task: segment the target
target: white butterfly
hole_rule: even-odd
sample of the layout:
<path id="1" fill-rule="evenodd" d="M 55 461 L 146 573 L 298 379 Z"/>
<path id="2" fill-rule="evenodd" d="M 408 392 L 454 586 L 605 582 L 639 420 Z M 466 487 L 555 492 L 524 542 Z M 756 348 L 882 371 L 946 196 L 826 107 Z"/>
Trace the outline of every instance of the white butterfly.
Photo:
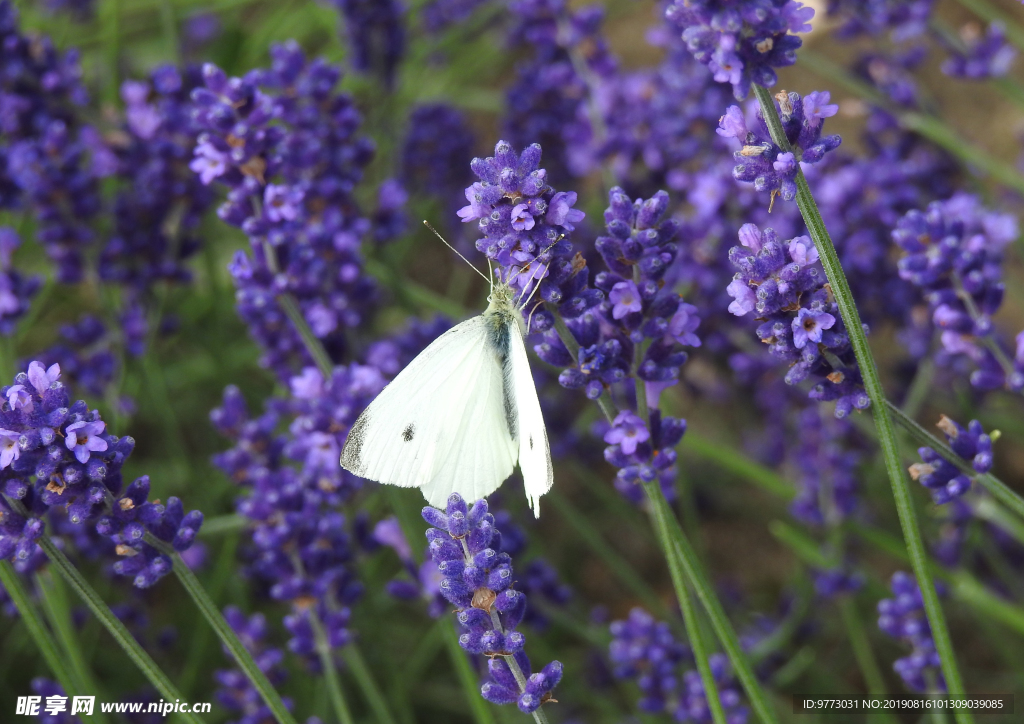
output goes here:
<path id="1" fill-rule="evenodd" d="M 339 461 L 344 469 L 367 479 L 403 487 L 419 487 L 430 505 L 443 508 L 452 492 L 472 501 L 489 495 L 509 477 L 518 460 L 530 506 L 539 518 L 539 499 L 554 483 L 548 439 L 524 343 L 525 323 L 513 289 L 505 281 L 492 282 L 489 304 L 484 313 L 461 323 L 440 336 L 395 377 L 357 419 L 349 433 Z"/>

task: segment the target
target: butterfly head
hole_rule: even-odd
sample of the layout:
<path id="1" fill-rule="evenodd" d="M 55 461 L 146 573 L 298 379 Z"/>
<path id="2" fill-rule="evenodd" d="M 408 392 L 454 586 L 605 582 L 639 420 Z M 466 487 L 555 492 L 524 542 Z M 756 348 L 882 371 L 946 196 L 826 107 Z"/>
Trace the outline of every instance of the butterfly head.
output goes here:
<path id="1" fill-rule="evenodd" d="M 495 308 L 508 308 L 515 307 L 516 292 L 507 282 L 498 278 L 493 284 L 490 293 L 487 298 L 489 305 Z"/>

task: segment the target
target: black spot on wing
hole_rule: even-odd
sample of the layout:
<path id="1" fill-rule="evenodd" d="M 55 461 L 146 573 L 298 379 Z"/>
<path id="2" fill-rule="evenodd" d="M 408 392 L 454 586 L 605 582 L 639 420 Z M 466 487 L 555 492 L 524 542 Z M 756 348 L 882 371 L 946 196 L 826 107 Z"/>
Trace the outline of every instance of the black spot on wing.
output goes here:
<path id="1" fill-rule="evenodd" d="M 405 442 L 412 441 L 415 433 L 414 425 L 411 423 L 403 430 L 402 437 Z"/>
<path id="2" fill-rule="evenodd" d="M 359 417 L 350 430 L 343 448 L 340 461 L 341 467 L 357 475 L 363 475 L 365 471 L 365 465 L 361 459 L 361 452 L 370 418 L 365 410 Z"/>
<path id="3" fill-rule="evenodd" d="M 529 436 L 529 446 L 530 450 L 533 450 L 534 445 L 533 441 L 533 437 L 531 433 Z"/>

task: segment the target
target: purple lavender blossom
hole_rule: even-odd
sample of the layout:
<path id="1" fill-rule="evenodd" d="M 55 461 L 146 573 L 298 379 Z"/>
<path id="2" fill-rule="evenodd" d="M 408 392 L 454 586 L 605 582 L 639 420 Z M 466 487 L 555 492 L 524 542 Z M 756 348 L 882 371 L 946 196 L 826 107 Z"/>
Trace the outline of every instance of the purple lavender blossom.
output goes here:
<path id="1" fill-rule="evenodd" d="M 197 124 L 202 129 L 191 168 L 204 180 L 216 180 L 229 188 L 227 201 L 217 210 L 222 219 L 245 230 L 253 246 L 251 256 L 239 251 L 229 268 L 239 290 L 236 296 L 239 313 L 264 351 L 263 363 L 283 381 L 313 360 L 277 302 L 283 292 L 293 297 L 329 354 L 340 359 L 347 351 L 346 329 L 362 324 L 374 299 L 374 283 L 364 274 L 359 245 L 372 226 L 359 212 L 351 193 L 372 155 L 372 142 L 356 134 L 361 120 L 350 97 L 333 91 L 340 77 L 339 69 L 320 60 L 308 62 L 295 42 L 272 47 L 272 68 L 252 71 L 243 78 L 228 78 L 212 64 L 203 68 L 205 87 L 192 91 Z"/>
<path id="2" fill-rule="evenodd" d="M 881 600 L 878 604 L 878 627 L 889 636 L 910 644 L 913 649 L 911 654 L 894 662 L 893 668 L 911 690 L 921 693 L 928 693 L 933 691 L 946 692 L 946 685 L 941 670 L 941 661 L 937 652 L 925 612 L 920 588 L 912 575 L 899 571 L 893 574 L 890 584 L 894 598 Z"/>
<path id="3" fill-rule="evenodd" d="M 796 472 L 798 491 L 790 506 L 790 512 L 795 518 L 809 525 L 837 525 L 854 514 L 860 505 L 858 471 L 862 456 L 851 447 L 854 429 L 848 420 L 830 419 L 815 405 L 799 413 L 795 435 L 796 443 L 792 448 L 791 460 Z"/>
<path id="4" fill-rule="evenodd" d="M 1024 390 L 1024 368 L 1011 359 L 992 321 L 992 317 L 1000 308 L 1004 292 L 1002 273 L 1003 250 L 1018 235 L 1017 223 L 1013 216 L 985 210 L 975 196 L 958 194 L 946 201 L 930 203 L 925 211 L 911 210 L 897 222 L 891 236 L 905 255 L 898 261 L 900 278 L 923 290 L 932 313 L 932 323 L 940 330 L 944 353 L 939 362 L 949 362 L 965 356 L 977 367 L 970 375 L 971 384 L 982 391 L 1005 387 L 1015 391 Z"/>
<path id="5" fill-rule="evenodd" d="M 91 20 L 95 17 L 96 9 L 96 0 L 44 0 L 44 5 L 47 11 L 54 14 L 67 13 L 75 22 L 86 22 Z"/>
<path id="6" fill-rule="evenodd" d="M 539 672 L 531 674 L 531 664 L 524 651 L 525 637 L 515 629 L 524 617 L 527 603 L 525 594 L 515 590 L 510 556 L 490 547 L 501 540 L 485 500 L 480 500 L 469 507 L 458 494 L 452 494 L 444 512 L 428 506 L 423 509 L 423 517 L 432 527 L 426 531 L 431 557 L 443 576 L 440 588 L 442 595 L 457 608 L 456 615 L 465 632 L 459 638 L 460 647 L 471 653 L 485 654 L 491 657 L 488 668 L 491 677 L 481 688 L 482 697 L 495 704 L 516 704 L 523 713 L 532 713 L 552 698 L 550 693 L 562 677 L 562 665 L 554 660 Z"/>
<path id="7" fill-rule="evenodd" d="M 635 373 L 650 390 L 651 406 L 657 407 L 657 393 L 674 383 L 686 358 L 679 345 L 699 346 L 699 338 L 694 333 L 700 323 L 694 307 L 688 305 L 662 281 L 679 252 L 675 241 L 678 223 L 665 217 L 669 201 L 668 194 L 661 190 L 649 199 L 632 200 L 618 186 L 609 192 L 609 207 L 605 212 L 607 235 L 598 238 L 595 245 L 608 269 L 597 274 L 594 285 L 608 296 L 595 311 L 568 321 L 567 325 L 581 346 L 577 367 L 564 370 L 559 377 L 560 384 L 571 389 L 584 387 L 589 398 L 596 399 L 608 386 L 626 379 L 633 361 L 635 346 L 652 339 Z M 554 364 L 560 364 L 554 351 L 561 345 L 552 333 L 547 332 L 544 349 L 537 348 L 541 357 Z"/>
<path id="8" fill-rule="evenodd" d="M 639 484 L 657 480 L 668 501 L 676 499 L 674 484 L 676 473 L 675 464 L 677 457 L 675 449 L 686 430 L 686 420 L 662 416 L 660 410 L 652 409 L 650 413 L 650 430 L 639 416 L 628 410 L 621 411 L 603 435 L 603 439 L 609 445 L 604 452 L 605 459 L 618 469 L 615 481 L 615 488 L 635 505 L 644 497 Z"/>
<path id="9" fill-rule="evenodd" d="M 234 447 L 214 457 L 214 463 L 246 493 L 236 501 L 237 511 L 251 521 L 253 554 L 248 566 L 250 574 L 267 586 L 271 598 L 292 604 L 287 624 L 292 636 L 288 646 L 318 667 L 310 615 L 315 611 L 334 647 L 349 641 L 349 607 L 363 592 L 353 568 L 352 522 L 340 511 L 362 483 L 337 465 L 342 443 L 357 415 L 383 387 L 385 380 L 377 369 L 356 364 L 336 368 L 328 381 L 312 366 L 290 379 L 291 396 L 270 398 L 262 416 L 251 418 L 241 393 L 235 386 L 225 390 L 223 405 L 210 414 L 216 428 L 235 443 Z M 287 433 L 279 431 L 287 422 Z"/>
<path id="10" fill-rule="evenodd" d="M 344 18 L 345 34 L 348 41 L 352 67 L 361 72 L 372 72 L 383 78 L 387 87 L 392 88 L 396 70 L 405 52 L 406 34 L 404 23 L 405 8 L 399 0 L 331 0 Z"/>
<path id="11" fill-rule="evenodd" d="M 912 465 L 909 469 L 911 477 L 930 490 L 934 503 L 941 505 L 960 497 L 968 491 L 972 484 L 972 478 L 960 472 L 958 468 L 929 447 L 923 447 L 918 450 L 923 462 Z M 985 433 L 979 420 L 972 420 L 966 429 L 943 414 L 937 425 L 945 435 L 950 447 L 978 473 L 987 473 L 993 465 L 992 438 Z"/>
<path id="12" fill-rule="evenodd" d="M 484 237 L 476 242 L 477 249 L 500 264 L 504 278 L 517 289 L 525 289 L 539 279 L 538 298 L 556 306 L 564 317 L 573 318 L 600 302 L 602 293 L 587 288 L 589 276 L 581 256 L 572 256 L 573 246 L 564 238 L 574 224 L 582 220 L 582 212 L 572 208 L 574 197 L 559 194 L 547 184 L 546 170 L 539 167 L 542 149 L 535 143 L 518 155 L 506 141 L 498 141 L 493 157 L 472 160 L 471 167 L 480 180 L 465 190 L 470 203 L 458 212 L 464 223 L 475 221 Z M 528 264 L 531 270 L 525 274 L 520 273 Z"/>
<path id="13" fill-rule="evenodd" d="M 626 620 L 613 621 L 610 627 L 612 641 L 609 646 L 609 655 L 613 668 L 613 675 L 618 679 L 635 679 L 642 694 L 637 706 L 640 711 L 648 714 L 671 713 L 677 720 L 708 724 L 712 721 L 702 681 L 698 672 L 692 668 L 681 672 L 682 666 L 693 667 L 693 657 L 689 650 L 677 642 L 667 624 L 656 620 L 642 609 L 633 608 Z M 729 724 L 745 724 L 749 715 L 749 709 L 742 704 L 741 696 L 730 675 L 728 661 L 724 654 L 716 653 L 709 657 L 710 668 L 718 689 L 718 694 Z"/>
<path id="14" fill-rule="evenodd" d="M 699 62 L 709 67 L 718 82 L 731 84 L 736 98 L 740 101 L 747 96 L 753 83 L 766 87 L 773 87 L 777 81 L 776 68 L 792 65 L 796 60 L 796 51 L 803 43 L 794 33 L 809 32 L 814 10 L 794 0 L 772 0 L 744 5 L 723 0 L 673 0 L 665 11 L 665 18 L 680 30 L 689 50 Z"/>
<path id="15" fill-rule="evenodd" d="M 590 110 L 599 84 L 613 79 L 618 67 L 601 32 L 604 10 L 594 4 L 574 11 L 566 0 L 514 0 L 508 4 L 513 21 L 509 42 L 511 49 L 526 51 L 527 59 L 517 66 L 515 78 L 507 90 L 503 134 L 515 147 L 525 147 L 531 143 L 538 143 L 548 151 L 553 182 L 562 183 L 570 177 L 584 176 L 596 168 L 593 142 L 597 133 Z"/>
<path id="16" fill-rule="evenodd" d="M 286 674 L 283 664 L 283 651 L 265 644 L 269 630 L 263 613 L 255 613 L 247 618 L 236 606 L 229 606 L 224 611 L 224 617 L 272 685 L 278 686 L 285 680 Z M 242 670 L 234 668 L 215 671 L 214 678 L 219 687 L 214 694 L 218 704 L 233 714 L 240 716 L 239 724 L 272 720 L 273 714 L 262 698 L 259 692 Z M 293 709 L 293 702 L 287 697 L 282 700 L 287 709 Z"/>
<path id="17" fill-rule="evenodd" d="M 423 25 L 429 33 L 439 33 L 468 19 L 479 6 L 485 4 L 488 0 L 428 0 L 419 10 Z"/>
<path id="18" fill-rule="evenodd" d="M 666 58 L 657 68 L 622 71 L 602 78 L 592 101 L 600 112 L 604 126 L 604 138 L 595 138 L 595 155 L 608 166 L 621 185 L 646 196 L 665 186 L 673 191 L 694 193 L 693 204 L 704 193 L 713 193 L 711 188 L 695 189 L 695 179 L 691 178 L 690 165 L 705 155 L 709 144 L 720 145 L 716 136 L 708 137 L 708 124 L 716 124 L 732 97 L 728 88 L 715 82 L 707 69 L 694 60 L 682 41 L 673 35 L 658 44 L 665 46 Z"/>
<path id="19" fill-rule="evenodd" d="M 0 208 L 23 208 L 31 212 L 38 222 L 37 237 L 57 266 L 57 280 L 71 283 L 81 279 L 83 272 L 82 252 L 94 239 L 89 223 L 100 209 L 99 178 L 111 171 L 105 164 L 96 162 L 109 153 L 95 129 L 82 123 L 77 109 L 87 102 L 76 51 L 58 52 L 48 37 L 34 37 L 20 33 L 17 12 L 10 0 L 0 0 L 0 62 L 5 70 L 0 75 L 0 96 L 3 100 L 0 116 Z"/>
<path id="20" fill-rule="evenodd" d="M 945 74 L 954 77 L 973 80 L 1003 77 L 1008 73 L 1016 56 L 1016 49 L 1006 41 L 1004 26 L 998 22 L 992 22 L 983 37 L 976 25 L 968 24 L 960 31 L 967 48 L 962 52 L 956 49 L 952 50 L 950 57 L 943 63 L 942 70 Z"/>
<path id="21" fill-rule="evenodd" d="M 35 543 L 44 530 L 44 520 L 49 516 L 60 535 L 89 537 L 91 528 L 109 543 L 98 547 L 107 555 L 118 555 L 113 572 L 134 577 L 134 586 L 149 587 L 172 568 L 170 560 L 143 540 L 148 533 L 182 551 L 189 549 L 204 518 L 198 510 L 185 514 L 180 500 L 171 497 L 165 505 L 148 502 L 149 478 L 139 478 L 122 494 L 121 468 L 134 447 L 134 439 L 110 436 L 97 411 L 89 410 L 84 400 L 69 405 L 68 391 L 60 380 L 61 370 L 56 364 L 48 368 L 34 360 L 26 372 L 17 374 L 13 385 L 0 389 L 4 401 L 0 408 L 0 481 L 4 495 L 0 502 L 0 558 L 12 559 L 20 572 L 32 571 L 45 560 Z"/>
<path id="22" fill-rule="evenodd" d="M 825 118 L 835 115 L 839 108 L 830 101 L 829 92 L 814 92 L 803 98 L 797 93 L 783 91 L 775 95 L 775 101 L 787 137 L 794 152 L 784 152 L 772 139 L 758 107 L 751 126 L 739 106 L 731 106 L 721 118 L 717 133 L 724 138 L 736 138 L 742 147 L 733 154 L 739 163 L 732 172 L 737 181 L 752 182 L 757 191 L 770 193 L 773 200 L 777 193 L 787 200 L 792 200 L 796 193 L 796 176 L 802 164 L 815 164 L 841 144 L 839 135 L 821 136 Z"/>
<path id="23" fill-rule="evenodd" d="M 761 231 L 750 223 L 742 228 L 739 237 L 743 246 L 734 247 L 729 251 L 730 260 L 739 271 L 727 289 L 735 300 L 728 310 L 739 317 L 755 313 L 759 323 L 757 337 L 768 346 L 771 354 L 792 364 L 785 378 L 787 383 L 796 384 L 810 378 L 819 381 L 809 394 L 810 398 L 825 401 L 836 400 L 835 415 L 842 418 L 855 409 L 867 409 L 870 401 L 863 387 L 850 342 L 836 304 L 817 264 L 818 259 L 808 237 L 798 237 L 788 242 L 781 242 L 772 228 Z"/>
<path id="24" fill-rule="evenodd" d="M 927 28 L 927 23 L 932 11 L 934 0 L 829 0 L 826 13 L 830 16 L 839 16 L 844 22 L 838 32 L 839 37 L 850 38 L 860 34 L 879 35 L 889 32 L 895 41 L 903 41 L 921 35 Z"/>
<path id="25" fill-rule="evenodd" d="M 442 217 L 448 229 L 449 242 L 457 243 L 456 235 L 461 233 L 449 223 L 459 208 L 457 202 L 471 178 L 469 167 L 475 144 L 474 134 L 462 112 L 443 103 L 419 105 L 410 112 L 406 133 L 402 143 L 399 179 L 410 193 L 428 196 L 438 200 L 446 211 Z"/>
<path id="26" fill-rule="evenodd" d="M 638 445 L 650 439 L 650 434 L 643 422 L 636 414 L 628 410 L 624 410 L 618 414 L 611 428 L 604 436 L 604 441 L 611 445 L 618 445 L 622 453 L 626 455 L 633 455 L 636 451 Z"/>
<path id="27" fill-rule="evenodd" d="M 42 279 L 37 276 L 25 276 L 12 266 L 12 255 L 20 244 L 20 238 L 14 230 L 8 227 L 0 227 L 0 334 L 7 336 L 13 335 L 18 321 L 28 310 L 32 298 L 42 286 Z"/>

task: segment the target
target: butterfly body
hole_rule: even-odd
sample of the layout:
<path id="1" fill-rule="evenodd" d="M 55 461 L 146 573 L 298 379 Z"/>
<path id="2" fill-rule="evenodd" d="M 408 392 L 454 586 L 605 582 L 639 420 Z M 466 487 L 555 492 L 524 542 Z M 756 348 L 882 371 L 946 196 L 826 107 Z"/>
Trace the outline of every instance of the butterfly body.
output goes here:
<path id="1" fill-rule="evenodd" d="M 458 325 L 436 339 L 399 374 L 362 413 L 350 431 L 341 455 L 341 467 L 365 478 L 404 487 L 419 487 L 430 504 L 442 508 L 450 494 L 457 493 L 472 501 L 493 492 L 511 474 L 518 461 L 532 508 L 538 513 L 537 499 L 551 487 L 553 478 L 548 441 L 524 345 L 525 325 L 512 288 L 502 282 L 493 286 L 486 311 Z"/>

